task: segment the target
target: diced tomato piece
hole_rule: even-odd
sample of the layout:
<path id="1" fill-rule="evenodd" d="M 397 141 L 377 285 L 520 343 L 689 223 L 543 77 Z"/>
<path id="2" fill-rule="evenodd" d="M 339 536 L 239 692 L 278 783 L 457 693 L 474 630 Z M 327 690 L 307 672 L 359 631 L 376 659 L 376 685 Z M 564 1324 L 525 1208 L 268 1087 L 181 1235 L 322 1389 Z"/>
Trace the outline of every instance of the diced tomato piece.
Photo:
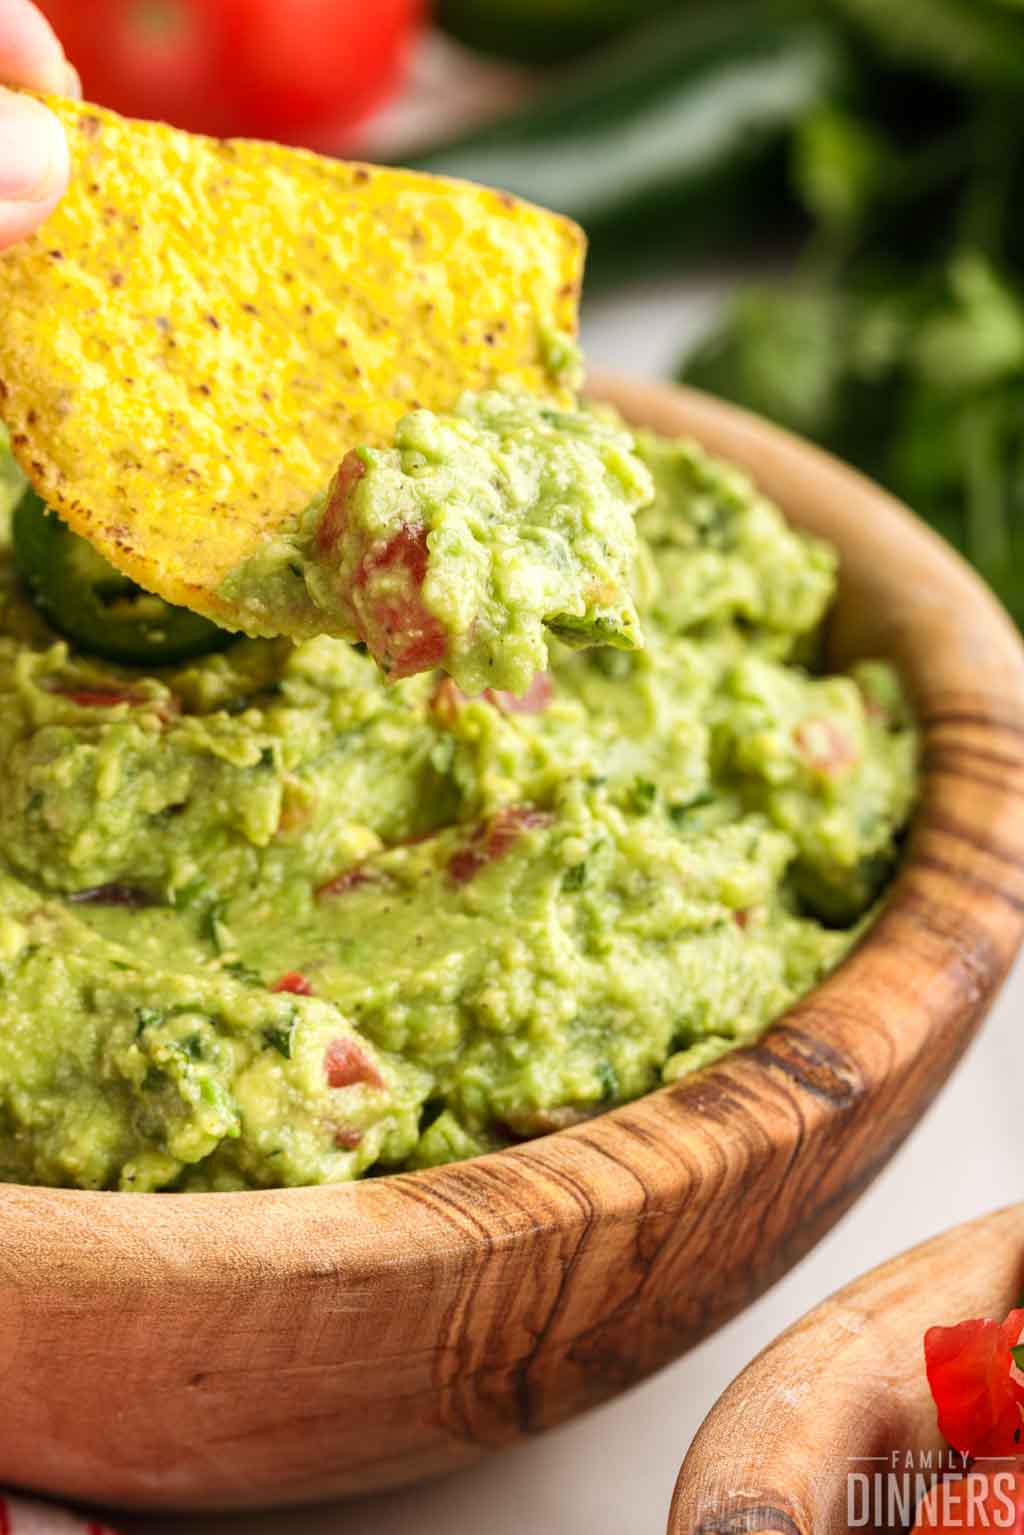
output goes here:
<path id="1" fill-rule="evenodd" d="M 381 604 L 374 613 L 375 631 L 384 638 L 384 644 L 375 646 L 368 633 L 365 640 L 374 658 L 390 678 L 400 679 L 433 669 L 443 661 L 447 651 L 447 639 L 441 624 L 423 608 L 412 605 Z"/>
<path id="2" fill-rule="evenodd" d="M 328 1086 L 334 1090 L 362 1083 L 375 1088 L 385 1088 L 385 1082 L 374 1064 L 365 1054 L 356 1041 L 347 1036 L 340 1036 L 328 1045 L 324 1057 L 324 1066 Z"/>
<path id="3" fill-rule="evenodd" d="M 856 748 L 845 732 L 829 720 L 814 719 L 803 722 L 794 732 L 794 738 L 799 754 L 811 770 L 829 777 L 836 776 L 856 763 L 859 755 Z"/>
<path id="4" fill-rule="evenodd" d="M 511 714 L 539 714 L 545 711 L 554 694 L 554 684 L 551 675 L 546 672 L 540 672 L 534 676 L 529 686 L 523 694 L 518 696 L 508 691 L 487 689 L 484 695 L 489 701 L 504 712 Z"/>
<path id="5" fill-rule="evenodd" d="M 422 601 L 421 590 L 426 574 L 428 557 L 427 530 L 420 525 L 403 525 L 383 547 L 371 549 L 363 556 L 356 575 L 351 599 L 359 635 L 386 674 L 397 679 L 438 666 L 447 652 L 447 637 L 441 623 L 431 614 Z"/>
<path id="6" fill-rule="evenodd" d="M 1011 1455 L 1021 1452 L 1024 1388 L 1013 1372 L 1012 1347 L 1016 1345 L 1024 1328 L 1024 1309 L 1016 1309 L 1001 1324 L 989 1319 L 970 1320 L 950 1327 L 933 1327 L 925 1334 L 924 1347 L 928 1381 L 936 1404 L 940 1431 L 954 1448 L 973 1457 Z"/>
<path id="7" fill-rule="evenodd" d="M 1024 1535 L 1024 1474 L 1006 1467 L 991 1469 L 974 1467 L 962 1478 L 946 1480 L 932 1488 L 918 1507 L 914 1531 L 930 1531 L 937 1535 L 950 1535 L 954 1532 L 1003 1530 L 1012 1535 Z"/>
<path id="8" fill-rule="evenodd" d="M 164 723 L 180 714 L 180 701 L 175 697 L 156 699 L 121 689 L 99 687 L 81 688 L 58 686 L 49 690 L 56 695 L 66 698 L 80 707 L 95 708 L 112 708 L 124 704 L 139 708 L 150 708 Z"/>
<path id="9" fill-rule="evenodd" d="M 503 807 L 485 824 L 477 827 L 469 843 L 453 855 L 448 864 L 448 876 L 457 884 L 467 884 L 486 866 L 504 857 L 526 831 L 548 827 L 555 821 L 553 815 L 528 805 Z"/>
<path id="10" fill-rule="evenodd" d="M 505 807 L 498 811 L 489 824 L 485 841 L 488 851 L 493 859 L 501 858 L 526 831 L 545 828 L 553 824 L 554 816 L 549 812 L 545 812 L 528 805 Z"/>
<path id="11" fill-rule="evenodd" d="M 363 885 L 381 882 L 385 876 L 379 871 L 369 867 L 365 864 L 357 864 L 342 872 L 318 888 L 316 892 L 317 898 L 336 896 L 353 890 Z"/>
<path id="12" fill-rule="evenodd" d="M 348 522 L 348 501 L 355 487 L 366 473 L 366 466 L 359 454 L 353 450 L 345 456 L 331 486 L 327 504 L 315 534 L 315 545 L 320 554 L 329 554 L 334 550 L 346 531 Z"/>
<path id="13" fill-rule="evenodd" d="M 97 687 L 93 688 L 54 687 L 52 691 L 81 707 L 110 708 L 125 704 L 137 707 L 153 701 L 127 691 Z"/>
<path id="14" fill-rule="evenodd" d="M 448 874 L 453 882 L 460 885 L 470 883 L 489 861 L 482 848 L 472 844 L 453 854 L 448 865 Z"/>
<path id="15" fill-rule="evenodd" d="M 346 1150 L 356 1150 L 363 1141 L 363 1131 L 351 1126 L 341 1126 L 335 1130 L 334 1142 L 337 1149 Z"/>
<path id="16" fill-rule="evenodd" d="M 486 689 L 481 696 L 490 704 L 507 714 L 539 714 L 544 712 L 554 695 L 554 684 L 550 674 L 545 672 L 535 674 L 527 690 L 520 696 L 505 690 Z M 470 700 L 450 677 L 445 677 L 439 681 L 431 700 L 432 711 L 445 724 L 453 723 L 460 710 Z"/>
<path id="17" fill-rule="evenodd" d="M 444 657 L 449 646 L 443 626 L 426 607 L 421 595 L 429 559 L 427 528 L 419 524 L 402 524 L 389 539 L 367 546 L 364 532 L 351 526 L 349 507 L 352 491 L 366 472 L 366 466 L 357 453 L 349 453 L 341 463 L 314 538 L 319 555 L 337 559 L 342 545 L 339 564 L 347 573 L 347 587 L 340 582 L 338 596 L 346 618 L 386 675 L 397 679 L 435 667 Z"/>
<path id="18" fill-rule="evenodd" d="M 403 569 L 417 586 L 421 586 L 425 578 L 428 559 L 427 531 L 422 525 L 404 524 L 382 548 L 376 548 L 368 552 L 363 559 L 356 577 L 356 586 L 365 587 L 376 570 L 392 571 L 397 567 Z"/>
<path id="19" fill-rule="evenodd" d="M 275 993 L 287 993 L 304 996 L 314 996 L 314 990 L 308 978 L 296 971 L 290 971 L 283 975 L 270 989 Z"/>

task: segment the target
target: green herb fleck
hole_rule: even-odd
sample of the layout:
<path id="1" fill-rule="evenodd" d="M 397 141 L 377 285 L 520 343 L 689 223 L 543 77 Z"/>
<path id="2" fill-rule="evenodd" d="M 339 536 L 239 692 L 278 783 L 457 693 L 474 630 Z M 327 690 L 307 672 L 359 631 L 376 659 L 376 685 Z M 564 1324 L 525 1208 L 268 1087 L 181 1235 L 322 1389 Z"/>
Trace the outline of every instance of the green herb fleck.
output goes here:
<path id="1" fill-rule="evenodd" d="M 242 982 L 249 985 L 264 985 L 260 973 L 241 960 L 224 963 L 222 967 L 223 971 Z"/>
<path id="2" fill-rule="evenodd" d="M 269 1026 L 263 1029 L 263 1038 L 267 1046 L 273 1048 L 286 1059 L 292 1059 L 292 1047 L 295 1024 L 294 1019 L 286 1027 L 276 1026 Z"/>
<path id="3" fill-rule="evenodd" d="M 161 1025 L 165 1020 L 166 1014 L 160 1010 L 142 1006 L 136 1008 L 136 1018 L 137 1022 L 136 1037 L 140 1037 L 147 1028 Z"/>
<path id="4" fill-rule="evenodd" d="M 224 922 L 228 906 L 228 901 L 221 899 L 214 899 L 205 909 L 199 922 L 199 932 L 201 937 L 213 943 L 219 953 L 222 947 L 219 927 Z"/>
<path id="5" fill-rule="evenodd" d="M 582 862 L 567 869 L 564 874 L 562 882 L 564 890 L 580 890 L 586 885 L 587 869 L 586 862 Z"/>
<path id="6" fill-rule="evenodd" d="M 197 876 L 173 892 L 172 905 L 175 911 L 185 911 L 191 909 L 200 902 L 207 887 L 207 881 L 201 876 Z"/>
<path id="7" fill-rule="evenodd" d="M 709 806 L 715 801 L 715 793 L 709 789 L 705 789 L 694 795 L 690 800 L 673 804 L 669 808 L 669 816 L 674 823 L 684 822 L 693 811 Z"/>
<path id="8" fill-rule="evenodd" d="M 619 1084 L 617 1072 L 611 1063 L 607 1061 L 601 1061 L 597 1067 L 597 1075 L 602 1087 L 602 1102 L 612 1102 L 619 1096 Z"/>
<path id="9" fill-rule="evenodd" d="M 657 797 L 657 784 L 639 775 L 634 780 L 630 788 L 628 798 L 629 808 L 639 815 L 647 814 L 653 806 Z"/>

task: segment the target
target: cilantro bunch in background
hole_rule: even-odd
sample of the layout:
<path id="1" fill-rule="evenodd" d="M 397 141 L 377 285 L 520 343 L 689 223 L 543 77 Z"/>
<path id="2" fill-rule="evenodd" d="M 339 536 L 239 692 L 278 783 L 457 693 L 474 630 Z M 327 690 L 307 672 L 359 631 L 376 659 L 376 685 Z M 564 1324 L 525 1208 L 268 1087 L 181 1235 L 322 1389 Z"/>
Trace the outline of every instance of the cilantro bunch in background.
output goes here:
<path id="1" fill-rule="evenodd" d="M 714 330 L 681 365 L 680 377 L 737 401 L 824 444 L 892 488 L 971 559 L 1024 626 L 1024 0 L 673 0 L 496 0 L 488 7 L 441 0 L 438 15 L 469 43 L 548 65 L 538 97 L 522 109 L 418 156 L 422 165 L 502 186 L 578 218 L 591 236 L 589 287 L 656 268 L 677 273 L 726 251 L 756 262 L 759 251 L 785 251 L 786 279 L 749 286 L 727 307 Z"/>
<path id="2" fill-rule="evenodd" d="M 790 146 L 790 187 L 810 220 L 810 233 L 786 281 L 748 286 L 728 307 L 713 331 L 682 364 L 681 378 L 728 397 L 822 443 L 890 487 L 966 554 L 1024 626 L 1024 5 L 1006 0 L 831 0 L 839 24 L 848 23 L 855 88 L 846 98 L 822 102 L 797 125 Z"/>

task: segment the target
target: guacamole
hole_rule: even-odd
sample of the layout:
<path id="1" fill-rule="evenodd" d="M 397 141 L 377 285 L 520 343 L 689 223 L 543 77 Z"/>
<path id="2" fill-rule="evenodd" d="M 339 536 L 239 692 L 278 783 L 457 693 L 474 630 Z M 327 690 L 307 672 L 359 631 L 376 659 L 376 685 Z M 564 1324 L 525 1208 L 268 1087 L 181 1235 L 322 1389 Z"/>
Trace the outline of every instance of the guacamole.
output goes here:
<path id="1" fill-rule="evenodd" d="M 521 694 L 548 664 L 547 633 L 575 647 L 598 643 L 632 650 L 642 643 L 629 583 L 636 552 L 634 513 L 652 498 L 651 476 L 622 425 L 582 409 L 558 409 L 539 397 L 492 392 L 465 396 L 452 413 L 440 415 L 420 408 L 399 421 L 392 447 L 349 452 L 326 495 L 313 504 L 296 534 L 272 540 L 223 584 L 220 595 L 250 633 L 294 632 L 297 614 L 313 603 L 324 631 L 363 642 L 386 676 L 395 679 L 440 667 L 473 696 L 490 687 Z"/>
<path id="2" fill-rule="evenodd" d="M 829 548 L 799 536 L 738 471 L 690 444 L 641 435 L 633 452 L 616 421 L 594 419 L 595 473 L 615 479 L 618 519 L 630 499 L 651 496 L 637 514 L 629 593 L 608 598 L 632 644 L 636 604 L 644 648 L 570 648 L 550 614 L 579 615 L 579 569 L 547 565 L 547 527 L 587 515 L 585 480 L 575 479 L 536 531 L 540 569 L 566 576 L 554 606 L 531 602 L 526 635 L 484 627 L 479 652 L 539 658 L 535 620 L 547 622 L 547 669 L 496 673 L 483 692 L 466 612 L 486 613 L 501 561 L 490 561 L 445 632 L 466 637 L 466 689 L 438 670 L 386 684 L 374 660 L 339 639 L 240 640 L 222 651 L 149 672 L 87 657 L 58 637 L 21 589 L 5 546 L 0 569 L 0 1178 L 88 1188 L 212 1190 L 318 1183 L 460 1159 L 573 1123 L 674 1080 L 754 1037 L 833 966 L 856 939 L 893 864 L 915 791 L 915 737 L 897 679 L 884 664 L 864 663 L 842 677 L 816 674 L 816 635 L 835 588 L 835 560 Z M 405 453 L 422 451 L 438 484 L 488 472 L 472 443 L 452 444 L 452 423 L 417 413 L 396 456 L 367 461 L 367 483 L 380 471 L 380 505 L 406 506 Z M 456 529 L 451 569 L 475 570 L 458 511 L 435 526 Z M 488 400 L 466 407 L 471 428 L 518 405 Z M 565 427 L 568 461 L 586 433 Z"/>

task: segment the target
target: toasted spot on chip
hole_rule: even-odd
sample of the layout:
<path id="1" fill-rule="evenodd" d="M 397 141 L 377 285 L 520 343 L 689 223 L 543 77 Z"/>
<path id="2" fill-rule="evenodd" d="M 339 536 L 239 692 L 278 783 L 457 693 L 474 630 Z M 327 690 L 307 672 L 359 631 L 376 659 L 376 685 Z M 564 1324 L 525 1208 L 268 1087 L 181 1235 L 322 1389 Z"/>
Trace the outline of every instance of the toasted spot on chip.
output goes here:
<path id="1" fill-rule="evenodd" d="M 584 237 L 566 220 L 489 189 L 402 170 L 344 163 L 265 143 L 211 141 L 157 124 L 130 122 L 97 107 L 48 98 L 68 131 L 74 166 L 71 189 L 35 238 L 0 255 L 0 403 L 19 461 L 42 497 L 112 562 L 146 588 L 235 628 L 239 617 L 218 591 L 229 574 L 280 533 L 290 531 L 352 447 L 388 444 L 397 422 L 412 405 L 449 409 L 463 391 L 499 385 L 563 399 L 566 381 L 552 363 L 551 334 L 574 332 Z M 322 628 L 322 613 L 300 602 L 292 606 L 290 632 L 301 636 Z"/>

